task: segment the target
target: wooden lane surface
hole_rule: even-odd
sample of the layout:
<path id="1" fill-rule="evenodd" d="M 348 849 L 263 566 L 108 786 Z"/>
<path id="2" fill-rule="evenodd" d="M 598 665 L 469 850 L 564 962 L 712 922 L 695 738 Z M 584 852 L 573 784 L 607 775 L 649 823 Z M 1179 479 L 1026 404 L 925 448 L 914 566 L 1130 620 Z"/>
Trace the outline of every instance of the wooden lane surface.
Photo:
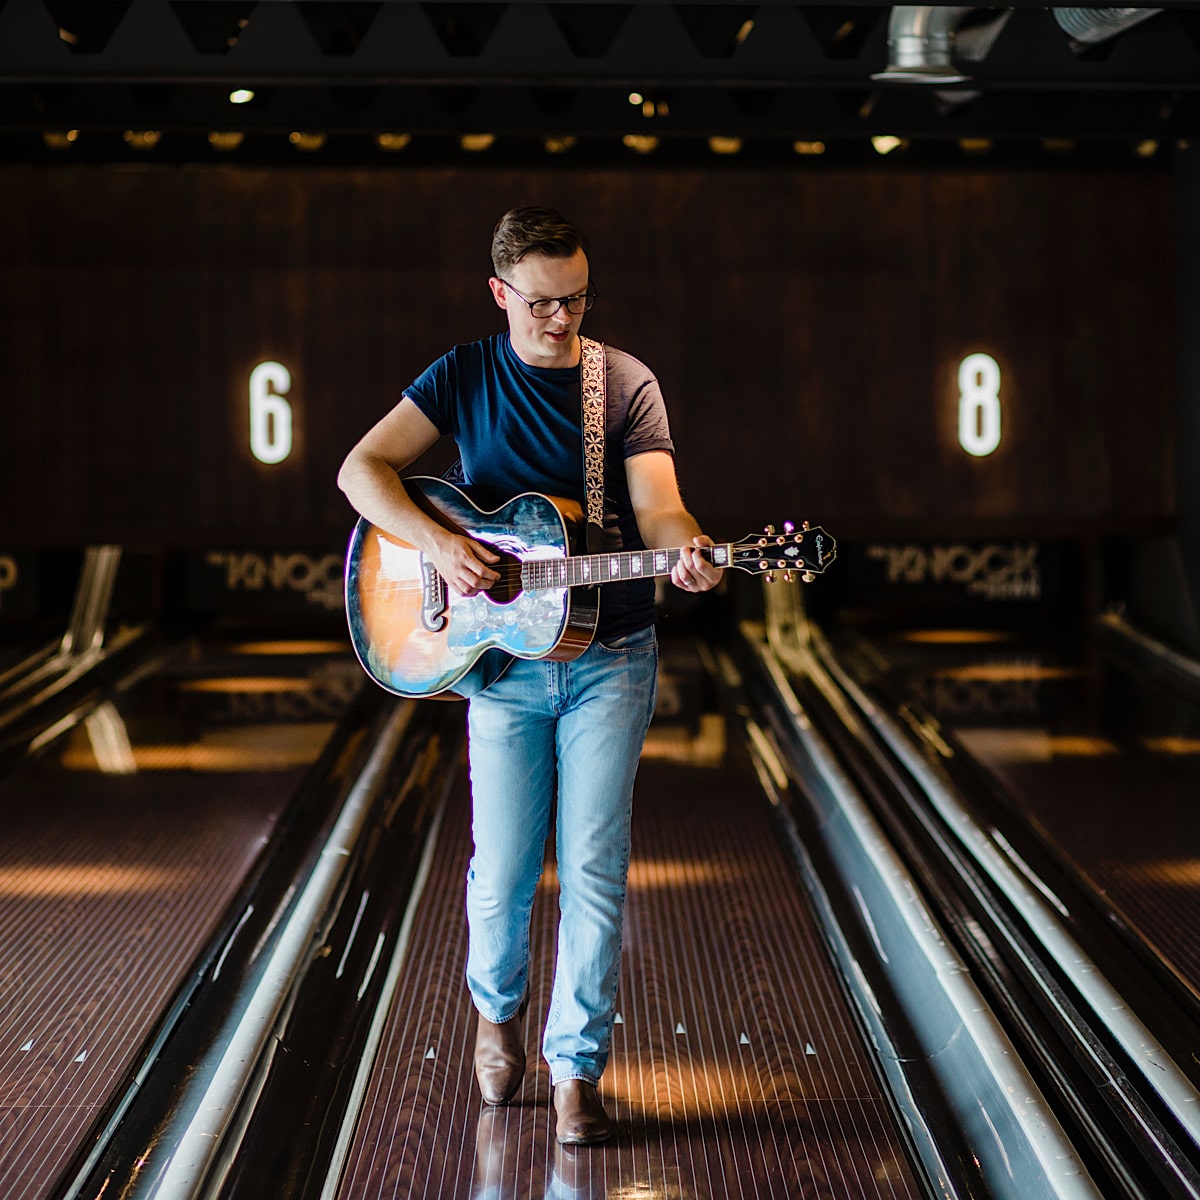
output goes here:
<path id="1" fill-rule="evenodd" d="M 187 973 L 268 837 L 281 806 L 280 796 L 259 777 L 173 775 L 164 791 L 165 777 L 88 775 L 68 782 L 50 767 L 0 792 L 7 830 L 0 856 L 0 1189 L 6 1200 L 38 1200 L 49 1192 Z M 300 773 L 289 769 L 284 789 L 293 786 Z"/>
<path id="2" fill-rule="evenodd" d="M 291 699 L 307 677 L 279 677 L 280 659 L 256 667 L 246 659 L 235 678 L 206 654 L 181 677 L 153 675 L 21 764 L 0 783 L 0 1183 L 2 1200 L 42 1200 L 52 1189 L 137 1057 L 261 853 L 287 803 L 330 737 L 329 712 L 299 705 L 299 716 L 264 720 L 267 702 Z"/>
<path id="3" fill-rule="evenodd" d="M 919 1197 L 910 1168 L 760 790 L 747 768 L 727 761 L 715 769 L 644 760 L 635 799 L 634 844 L 613 1054 L 600 1091 L 619 1128 L 611 1144 L 567 1150 L 554 1141 L 548 1069 L 537 1052 L 553 969 L 557 900 L 553 863 L 548 863 L 533 915 L 530 1011 L 524 1022 L 530 1070 L 513 1104 L 497 1110 L 482 1104 L 470 1069 L 475 1016 L 463 982 L 466 948 L 463 883 L 471 846 L 465 781 L 451 798 L 398 996 L 391 1012 L 338 1200 L 425 1197 L 662 1196 L 703 1199 L 722 1197 Z"/>

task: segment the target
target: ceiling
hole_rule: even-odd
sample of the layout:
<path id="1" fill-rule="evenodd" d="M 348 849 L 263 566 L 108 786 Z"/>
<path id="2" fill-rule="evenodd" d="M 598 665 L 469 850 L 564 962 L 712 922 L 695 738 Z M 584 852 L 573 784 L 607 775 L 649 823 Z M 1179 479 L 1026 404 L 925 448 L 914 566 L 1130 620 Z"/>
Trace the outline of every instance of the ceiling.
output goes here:
<path id="1" fill-rule="evenodd" d="M 404 161 L 775 161 L 824 152 L 826 159 L 871 159 L 884 136 L 912 159 L 977 161 L 982 154 L 1026 162 L 1052 154 L 1058 163 L 1160 164 L 1188 139 L 1200 138 L 1200 4 L 1083 11 L 1084 22 L 1142 8 L 1145 19 L 1089 44 L 1073 38 L 1048 7 L 893 8 L 882 4 L 513 2 L 411 3 L 404 0 L 0 0 L 0 157 L 7 161 L 160 159 L 361 163 Z M 918 31 L 940 28 L 944 61 L 956 83 L 881 80 L 905 21 Z"/>

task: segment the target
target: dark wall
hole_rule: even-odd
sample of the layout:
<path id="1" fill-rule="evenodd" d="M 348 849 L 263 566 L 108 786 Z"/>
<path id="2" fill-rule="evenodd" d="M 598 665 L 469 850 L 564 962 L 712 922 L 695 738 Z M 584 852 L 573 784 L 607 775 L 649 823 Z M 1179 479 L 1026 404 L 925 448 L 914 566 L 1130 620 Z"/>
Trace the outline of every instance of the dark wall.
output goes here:
<path id="1" fill-rule="evenodd" d="M 812 517 L 845 537 L 1093 534 L 1160 522 L 1174 511 L 1175 353 L 1171 177 L 1145 174 L 698 170 L 570 171 L 57 167 L 0 169 L 0 544 L 12 546 L 109 540 L 175 545 L 341 545 L 351 516 L 333 482 L 342 454 L 427 362 L 451 344 L 493 332 L 502 320 L 486 289 L 490 227 L 511 203 L 551 202 L 590 231 L 599 301 L 584 328 L 646 359 L 664 384 L 688 502 L 715 535 L 737 536 L 769 519 Z M 247 381 L 253 364 L 268 358 L 289 366 L 296 446 L 287 461 L 267 467 L 249 454 Z M 1001 364 L 1002 445 L 987 458 L 971 458 L 957 445 L 958 361 L 971 351 L 989 351 Z"/>
<path id="2" fill-rule="evenodd" d="M 1179 395 L 1177 453 L 1180 556 L 1183 560 L 1187 602 L 1174 627 L 1168 626 L 1168 632 L 1200 657 L 1200 341 L 1195 334 L 1200 327 L 1200 147 L 1192 146 L 1182 155 L 1178 176 L 1177 205 L 1179 236 L 1179 347 Z"/>
<path id="3" fill-rule="evenodd" d="M 1141 628 L 1200 659 L 1200 341 L 1193 332 L 1200 327 L 1200 147 L 1193 146 L 1180 152 L 1175 179 L 1177 247 L 1176 253 L 1178 374 L 1176 433 L 1173 442 L 1177 487 L 1176 521 L 1171 531 L 1163 536 L 1131 539 L 1116 543 L 1109 555 L 1110 598 L 1124 605 L 1131 620 Z"/>

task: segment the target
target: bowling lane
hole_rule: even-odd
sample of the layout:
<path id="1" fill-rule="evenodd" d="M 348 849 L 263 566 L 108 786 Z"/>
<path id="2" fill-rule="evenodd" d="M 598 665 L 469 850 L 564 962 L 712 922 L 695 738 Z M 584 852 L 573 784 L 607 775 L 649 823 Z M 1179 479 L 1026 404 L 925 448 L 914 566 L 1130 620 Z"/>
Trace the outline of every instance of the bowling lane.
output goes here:
<path id="1" fill-rule="evenodd" d="M 1200 703 L 1184 690 L 1150 674 L 1123 655 L 1097 642 L 1036 642 L 998 631 L 910 629 L 872 636 L 868 651 L 891 691 L 932 716 L 985 771 L 997 795 L 1016 817 L 1030 825 L 1087 886 L 1100 904 L 1200 1002 L 1200 778 Z"/>
<path id="2" fill-rule="evenodd" d="M 156 669 L 84 713 L 20 762 L 0 783 L 0 1165 L 7 1200 L 35 1200 L 50 1193 L 55 1181 L 105 1115 L 173 1001 L 181 995 L 305 777 L 325 752 L 359 682 L 344 645 L 309 642 L 187 644 Z"/>
<path id="3" fill-rule="evenodd" d="M 625 938 L 612 1059 L 600 1092 L 618 1126 L 611 1144 L 579 1149 L 560 1147 L 555 1140 L 548 1071 L 538 1052 L 553 970 L 558 897 L 554 864 L 548 860 L 533 913 L 530 1011 L 523 1026 L 529 1062 L 525 1083 L 511 1105 L 493 1110 L 482 1103 L 472 1075 L 474 1012 L 463 981 L 466 947 L 462 891 L 471 842 L 466 782 L 453 792 L 432 854 L 429 880 L 415 918 L 413 940 L 385 1026 L 341 1180 L 338 1197 L 665 1196 L 702 1200 L 723 1196 L 910 1197 L 925 1195 L 907 1156 L 906 1140 L 883 1088 L 744 743 L 746 730 L 703 703 L 711 687 L 692 646 L 666 643 L 658 709 L 647 743 L 636 792 Z"/>

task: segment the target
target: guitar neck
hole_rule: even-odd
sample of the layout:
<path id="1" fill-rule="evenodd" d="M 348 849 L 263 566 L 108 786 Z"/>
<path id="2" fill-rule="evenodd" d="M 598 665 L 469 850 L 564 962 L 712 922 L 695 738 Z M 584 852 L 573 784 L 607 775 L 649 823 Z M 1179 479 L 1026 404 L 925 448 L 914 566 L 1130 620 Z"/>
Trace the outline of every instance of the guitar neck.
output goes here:
<path id="1" fill-rule="evenodd" d="M 682 549 L 659 549 L 574 556 L 563 558 L 526 560 L 522 565 L 522 586 L 527 590 L 552 589 L 590 585 L 669 575 L 681 558 Z M 701 548 L 702 557 L 721 568 L 733 565 L 733 545 L 728 543 Z"/>

